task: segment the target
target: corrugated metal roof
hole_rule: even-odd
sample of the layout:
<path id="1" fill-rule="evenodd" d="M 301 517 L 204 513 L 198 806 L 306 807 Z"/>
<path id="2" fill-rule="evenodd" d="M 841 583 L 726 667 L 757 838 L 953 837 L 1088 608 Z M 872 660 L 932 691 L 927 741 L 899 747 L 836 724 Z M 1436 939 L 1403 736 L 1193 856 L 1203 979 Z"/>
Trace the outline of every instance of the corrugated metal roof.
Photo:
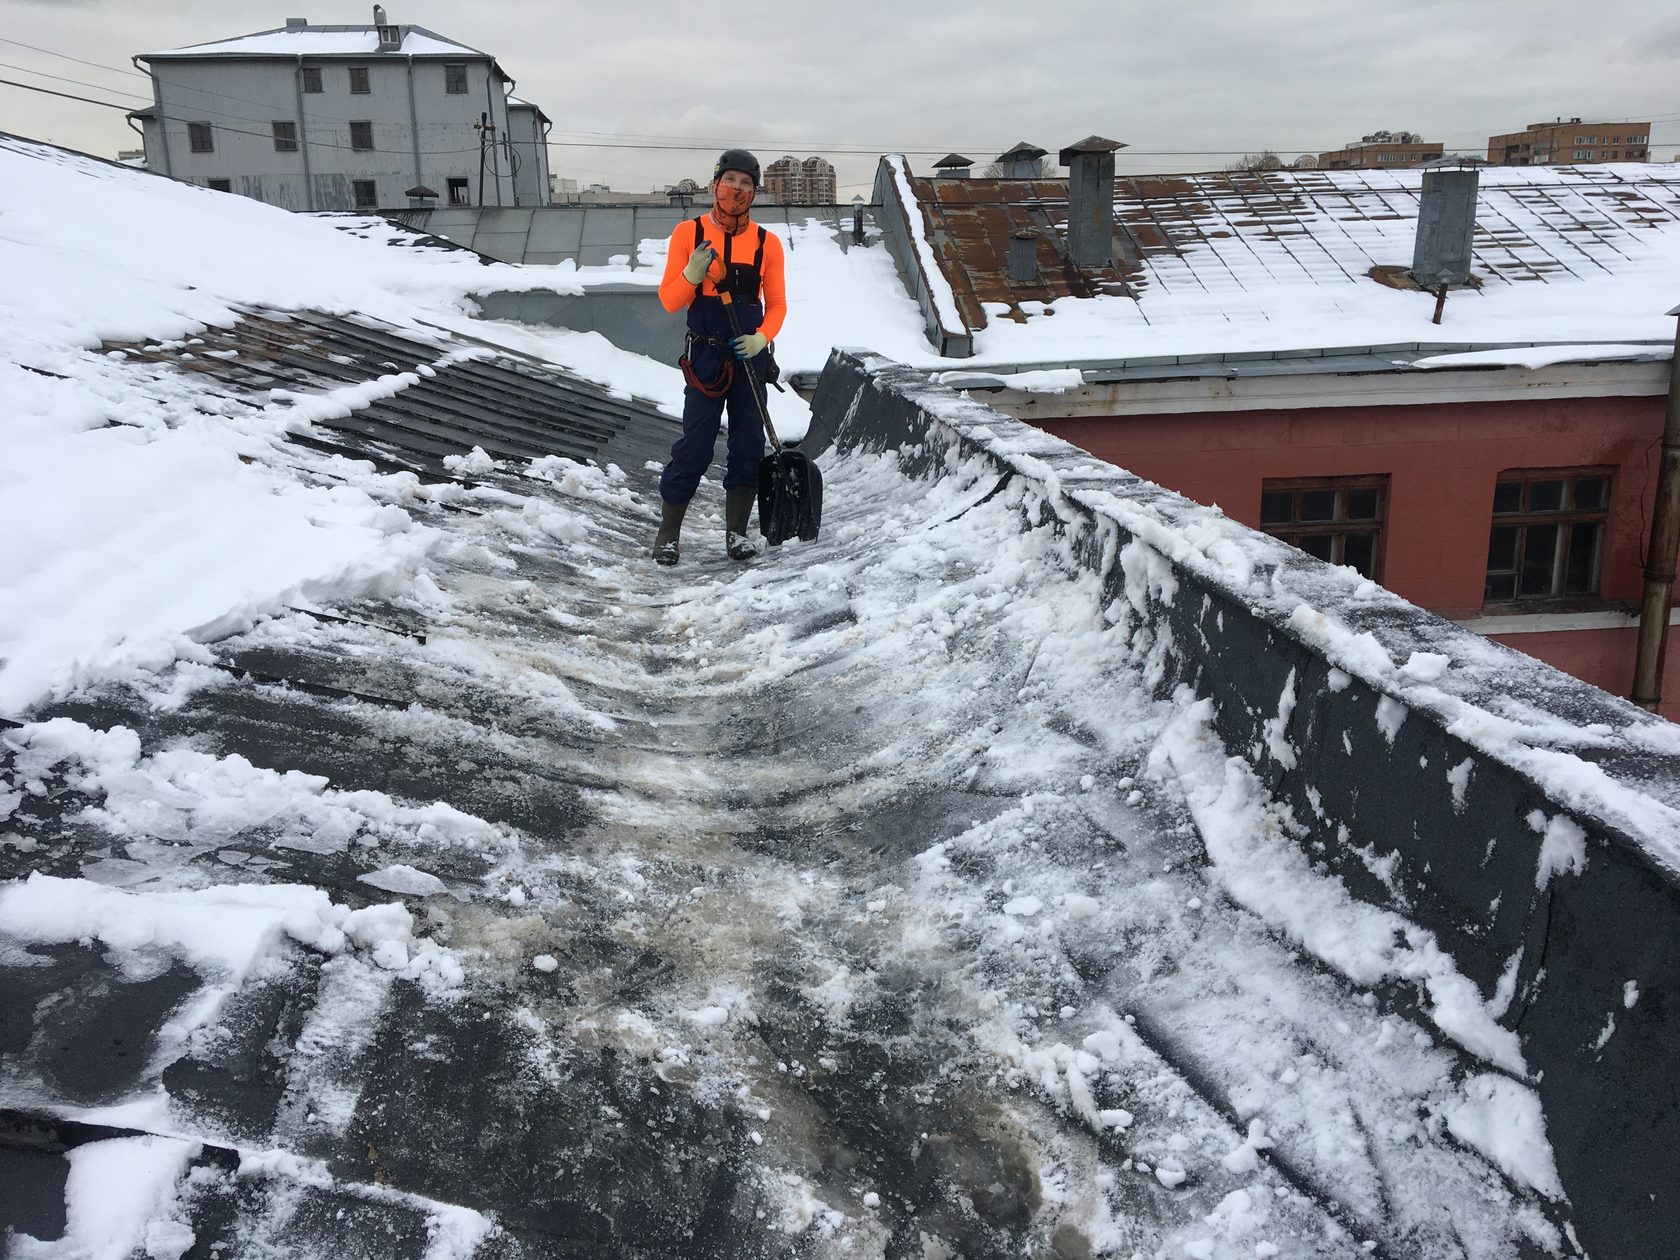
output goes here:
<path id="1" fill-rule="evenodd" d="M 552 455 L 579 461 L 611 458 L 631 468 L 663 455 L 675 426 L 650 404 L 613 396 L 606 388 L 507 350 L 442 331 L 431 341 L 366 317 L 341 318 L 308 312 L 251 311 L 232 327 L 210 327 L 189 341 L 107 343 L 101 348 L 137 363 L 160 363 L 212 380 L 230 397 L 266 397 L 275 389 L 315 395 L 379 378 L 403 378 L 391 394 L 344 413 L 300 423 L 291 440 L 314 449 L 371 461 L 390 470 L 413 471 L 424 479 L 460 480 L 445 461 L 479 448 L 496 460 L 537 459 Z"/>
<path id="2" fill-rule="evenodd" d="M 1278 171 L 1123 177 L 1115 182 L 1116 270 L 1077 270 L 1067 260 L 1060 240 L 1068 219 L 1066 180 L 912 180 L 932 240 L 971 328 L 985 326 L 985 303 L 1017 304 L 1107 292 L 1239 293 L 1254 287 L 1344 285 L 1367 281 L 1375 269 L 1410 263 L 1422 178 L 1415 172 L 1347 171 Z M 1680 166 L 1607 165 L 1576 168 L 1490 168 L 1482 170 L 1473 265 L 1481 283 L 1506 284 L 1612 275 L 1641 267 L 1641 235 L 1680 229 Z M 1030 284 L 1009 281 L 1006 262 L 1012 234 L 1023 227 L 1040 229 L 1039 278 Z"/>

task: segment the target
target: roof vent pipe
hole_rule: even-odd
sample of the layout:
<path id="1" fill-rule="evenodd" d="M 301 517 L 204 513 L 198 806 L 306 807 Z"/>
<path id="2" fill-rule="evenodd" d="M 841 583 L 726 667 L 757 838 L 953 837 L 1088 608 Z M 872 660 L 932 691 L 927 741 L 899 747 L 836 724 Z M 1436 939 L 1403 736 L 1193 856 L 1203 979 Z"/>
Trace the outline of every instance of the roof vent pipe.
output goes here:
<path id="1" fill-rule="evenodd" d="M 1004 179 L 1039 179 L 1043 174 L 1041 161 L 1047 151 L 1023 140 L 999 156 L 995 162 L 999 171 L 998 177 Z"/>
<path id="2" fill-rule="evenodd" d="M 383 6 L 379 5 L 375 5 L 373 9 L 374 19 L 374 26 L 380 26 L 387 25 L 387 18 Z"/>
<path id="3" fill-rule="evenodd" d="M 1479 178 L 1477 169 L 1438 169 L 1423 171 L 1418 223 L 1410 276 L 1422 287 L 1431 290 L 1465 285 L 1471 276 Z"/>
<path id="4" fill-rule="evenodd" d="M 1038 280 L 1037 251 L 1038 233 L 1030 228 L 1022 228 L 1012 233 L 1008 251 L 1007 268 L 1008 279 L 1014 283 L 1032 283 Z"/>
<path id="5" fill-rule="evenodd" d="M 1059 152 L 1059 161 L 1069 168 L 1068 187 L 1068 249 L 1076 267 L 1110 267 L 1113 262 L 1115 151 L 1125 144 L 1093 135 Z"/>

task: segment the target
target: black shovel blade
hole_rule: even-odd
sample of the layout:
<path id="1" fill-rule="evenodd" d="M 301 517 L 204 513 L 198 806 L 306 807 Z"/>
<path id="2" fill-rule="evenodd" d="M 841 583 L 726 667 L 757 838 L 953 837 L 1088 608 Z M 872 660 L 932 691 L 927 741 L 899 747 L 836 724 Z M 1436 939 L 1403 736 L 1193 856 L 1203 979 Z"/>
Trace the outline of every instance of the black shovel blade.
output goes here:
<path id="1" fill-rule="evenodd" d="M 819 534 L 822 503 L 822 479 L 819 469 L 800 451 L 784 449 L 766 456 L 760 464 L 758 501 L 760 530 L 769 545 L 776 546 L 795 536 L 803 541 L 815 540 Z"/>

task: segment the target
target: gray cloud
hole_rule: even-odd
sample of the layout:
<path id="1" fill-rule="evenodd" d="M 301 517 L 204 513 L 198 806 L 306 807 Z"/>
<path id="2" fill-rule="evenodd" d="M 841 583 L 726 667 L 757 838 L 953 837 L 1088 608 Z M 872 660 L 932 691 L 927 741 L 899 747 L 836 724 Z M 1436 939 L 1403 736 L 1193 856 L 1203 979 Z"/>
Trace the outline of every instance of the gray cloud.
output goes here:
<path id="1" fill-rule="evenodd" d="M 462 7 L 449 0 L 389 0 L 391 20 L 421 24 L 494 54 L 555 123 L 552 165 L 560 173 L 636 191 L 707 172 L 711 148 L 738 141 L 772 156 L 825 151 L 850 191 L 867 191 L 875 161 L 837 148 L 961 150 L 983 162 L 1021 138 L 1053 150 L 1093 132 L 1129 142 L 1121 170 L 1217 168 L 1224 154 L 1158 150 L 1317 151 L 1381 127 L 1414 129 L 1453 148 L 1477 149 L 1489 135 L 1553 116 L 1658 117 L 1680 113 L 1671 84 L 1672 57 L 1680 47 L 1680 19 L 1652 20 L 1648 0 L 1601 0 L 1583 26 L 1581 0 L 1471 0 L 1376 7 L 1337 0 L 1212 0 L 1177 7 L 1126 0 L 1067 0 L 1032 8 L 1024 25 L 1020 4 L 983 0 L 945 10 L 872 0 L 805 6 L 738 0 L 724 22 L 669 0 L 579 5 L 527 0 Z M 105 72 L 3 44 L 1 60 L 144 94 L 145 82 L 121 75 L 133 54 L 279 26 L 288 14 L 334 23 L 368 23 L 371 3 L 252 0 L 185 0 L 143 8 L 118 0 L 0 0 L 0 32 L 113 68 Z M 0 87 L 0 126 L 105 153 L 135 143 L 118 113 Z M 601 133 L 690 140 L 698 151 L 618 151 L 590 146 Z M 1680 142 L 1680 121 L 1654 127 L 1658 149 Z"/>

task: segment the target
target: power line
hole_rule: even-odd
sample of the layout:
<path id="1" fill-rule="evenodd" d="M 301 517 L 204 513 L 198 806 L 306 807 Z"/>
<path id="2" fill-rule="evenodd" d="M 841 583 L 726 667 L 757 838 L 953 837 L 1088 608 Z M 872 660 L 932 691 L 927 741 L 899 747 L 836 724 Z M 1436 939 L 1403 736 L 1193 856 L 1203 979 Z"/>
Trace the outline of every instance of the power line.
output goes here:
<path id="1" fill-rule="evenodd" d="M 145 79 L 150 77 L 140 72 L 88 61 L 49 49 L 40 47 L 4 37 L 0 37 L 0 42 L 28 49 L 110 72 L 129 75 Z"/>
<path id="2" fill-rule="evenodd" d="M 0 67 L 90 88 L 112 92 L 117 95 L 139 100 L 148 100 L 149 98 L 126 92 L 99 84 L 52 74 L 24 66 L 4 62 L 0 62 Z"/>
<path id="3" fill-rule="evenodd" d="M 129 106 L 61 92 L 42 87 L 0 78 L 0 83 L 41 93 L 103 106 L 129 113 L 135 112 Z M 297 140 L 298 145 L 306 144 L 313 148 L 334 149 L 356 152 L 395 152 L 391 150 L 358 149 L 354 146 L 307 137 Z M 226 132 L 264 139 L 273 139 L 273 132 L 254 131 L 229 126 L 225 123 L 207 124 Z M 437 149 L 426 150 L 425 156 L 436 157 L 475 153 L 480 150 L 476 147 L 443 150 Z M 161 122 L 190 124 L 201 120 L 156 113 L 156 118 Z M 296 121 L 288 118 L 276 121 Z"/>
<path id="4" fill-rule="evenodd" d="M 110 102 L 97 100 L 81 96 L 57 91 L 30 84 L 21 83 L 0 77 L 0 84 L 17 87 L 59 97 L 100 105 L 120 110 L 126 113 L 131 112 L 131 106 Z"/>

